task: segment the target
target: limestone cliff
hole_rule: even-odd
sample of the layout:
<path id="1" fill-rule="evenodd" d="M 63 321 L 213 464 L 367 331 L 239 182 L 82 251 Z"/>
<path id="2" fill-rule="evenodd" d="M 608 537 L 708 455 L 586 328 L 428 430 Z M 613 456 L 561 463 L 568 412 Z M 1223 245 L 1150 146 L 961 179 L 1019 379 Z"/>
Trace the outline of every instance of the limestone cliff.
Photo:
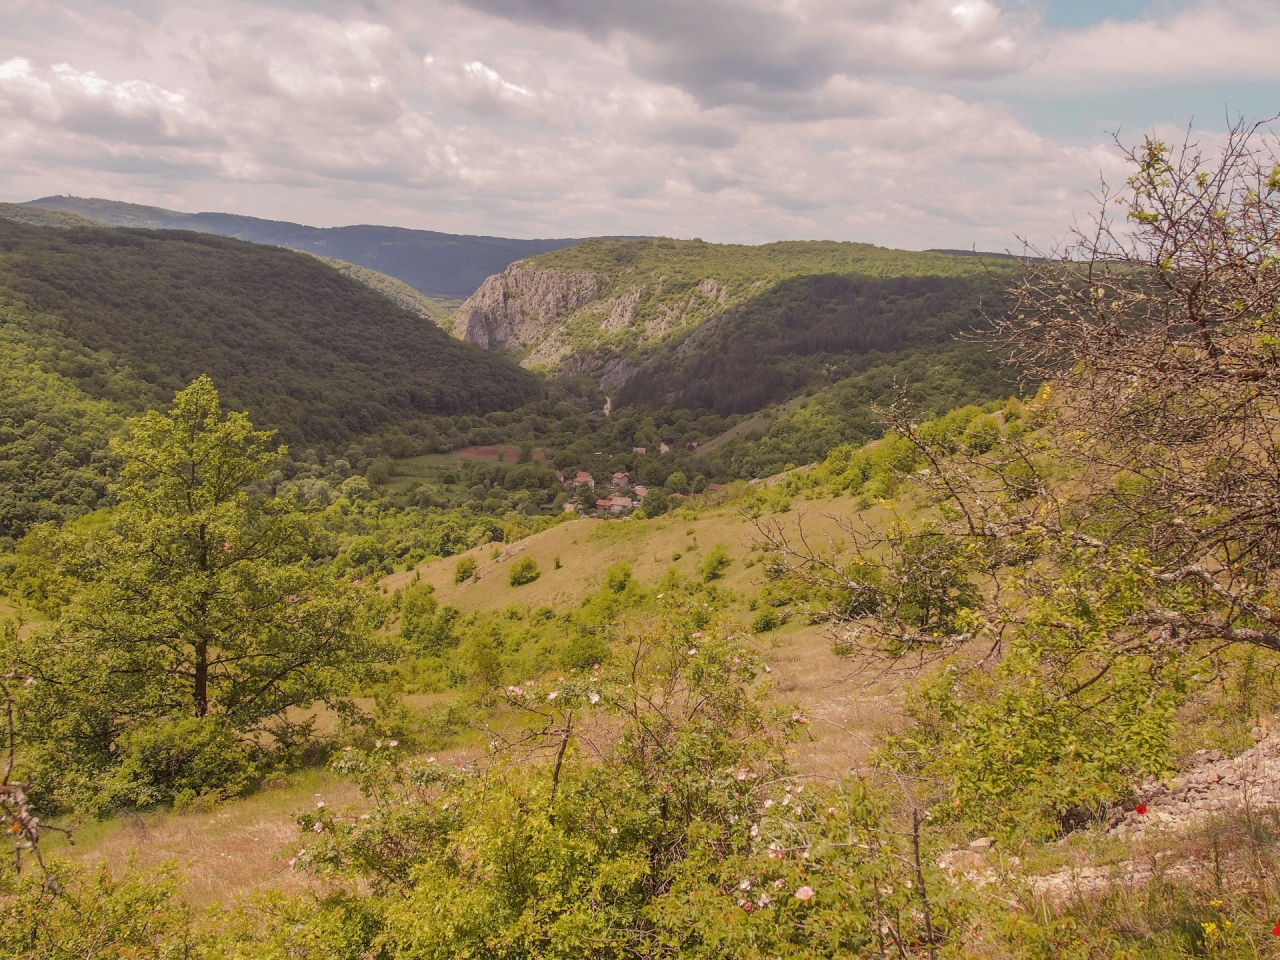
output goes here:
<path id="1" fill-rule="evenodd" d="M 457 315 L 455 332 L 467 341 L 489 349 L 518 350 L 541 343 L 555 333 L 561 319 L 599 297 L 604 277 L 592 273 L 537 269 L 522 261 L 509 266 L 503 273 L 492 276 L 463 304 Z"/>

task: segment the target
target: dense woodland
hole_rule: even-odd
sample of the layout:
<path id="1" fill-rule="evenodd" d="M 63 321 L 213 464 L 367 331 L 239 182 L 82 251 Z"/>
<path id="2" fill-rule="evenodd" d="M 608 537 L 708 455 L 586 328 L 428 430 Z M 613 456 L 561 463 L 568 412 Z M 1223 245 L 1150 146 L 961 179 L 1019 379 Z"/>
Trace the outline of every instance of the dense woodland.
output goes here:
<path id="1" fill-rule="evenodd" d="M 168 394 L 204 372 L 217 378 L 230 404 L 272 424 L 286 440 L 336 443 L 416 415 L 478 413 L 511 408 L 536 397 L 540 390 L 533 377 L 497 358 L 453 340 L 437 328 L 315 259 L 287 251 L 203 234 L 110 229 L 74 230 L 43 229 L 0 220 L 0 287 L 34 314 L 57 317 L 58 332 L 93 351 L 110 352 L 139 379 Z M 92 380 L 84 388 L 100 396 Z"/>
<path id="2" fill-rule="evenodd" d="M 984 311 L 1000 312 L 998 286 L 968 278 L 930 277 L 871 278 L 823 274 L 785 280 L 746 304 L 723 313 L 678 347 L 655 356 L 620 391 L 617 403 L 708 410 L 723 415 L 748 413 L 833 384 L 875 366 L 892 365 L 913 354 L 957 351 L 956 335 L 977 330 L 984 322 Z M 973 385 L 976 390 L 998 388 L 991 378 Z M 990 358 L 993 374 L 1000 366 L 998 358 Z"/>

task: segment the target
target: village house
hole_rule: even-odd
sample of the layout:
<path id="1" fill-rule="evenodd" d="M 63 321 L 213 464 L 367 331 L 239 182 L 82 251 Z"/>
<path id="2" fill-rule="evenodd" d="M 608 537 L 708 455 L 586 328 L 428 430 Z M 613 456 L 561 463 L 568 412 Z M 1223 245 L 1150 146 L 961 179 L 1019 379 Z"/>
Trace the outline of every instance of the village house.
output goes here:
<path id="1" fill-rule="evenodd" d="M 573 513 L 577 511 L 578 506 L 578 502 L 576 499 L 572 499 L 565 502 L 563 509 L 565 513 Z"/>
<path id="2" fill-rule="evenodd" d="M 670 452 L 671 448 L 665 441 L 660 444 L 660 453 L 663 454 Z"/>
<path id="3" fill-rule="evenodd" d="M 625 472 L 614 472 L 611 478 L 611 486 L 616 488 L 620 487 L 629 486 L 630 482 L 630 475 Z"/>
<path id="4" fill-rule="evenodd" d="M 577 488 L 585 486 L 594 490 L 595 486 L 595 481 L 591 474 L 584 471 L 579 471 L 572 482 L 573 488 Z"/>
<path id="5" fill-rule="evenodd" d="M 637 497 L 642 499 L 649 493 L 649 487 L 642 485 L 637 485 L 634 489 Z"/>
<path id="6" fill-rule="evenodd" d="M 722 485 L 717 483 L 711 483 L 707 485 L 706 491 L 711 492 L 719 491 L 722 487 Z"/>
<path id="7" fill-rule="evenodd" d="M 647 453 L 647 447 L 638 446 L 632 448 L 633 453 L 642 455 Z"/>
<path id="8" fill-rule="evenodd" d="M 618 514 L 625 510 L 630 511 L 634 505 L 633 499 L 620 494 L 615 494 L 609 498 L 609 509 L 612 514 Z"/>

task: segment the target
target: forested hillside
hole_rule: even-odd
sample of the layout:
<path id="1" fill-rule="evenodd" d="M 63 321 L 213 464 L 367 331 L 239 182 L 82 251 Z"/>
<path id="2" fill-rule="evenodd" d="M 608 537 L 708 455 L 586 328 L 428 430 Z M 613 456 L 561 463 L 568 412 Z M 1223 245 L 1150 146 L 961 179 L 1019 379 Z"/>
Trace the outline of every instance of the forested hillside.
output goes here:
<path id="1" fill-rule="evenodd" d="M 580 243 L 575 239 L 543 239 L 527 240 L 453 234 L 375 225 L 360 225 L 326 228 L 216 212 L 190 213 L 96 198 L 48 196 L 22 206 L 77 215 L 109 226 L 172 230 L 188 230 L 232 237 L 256 243 L 282 246 L 347 261 L 394 277 L 429 295 L 462 298 L 472 293 L 487 276 L 501 271 L 516 260 Z"/>
<path id="2" fill-rule="evenodd" d="M 450 338 L 436 326 L 308 255 L 199 234 L 33 226 L 0 218 L 0 538 L 17 536 L 41 520 L 67 519 L 97 506 L 105 492 L 109 465 L 107 440 L 125 416 L 164 406 L 174 391 L 207 371 L 219 377 L 230 405 L 250 412 L 290 442 L 330 447 L 430 416 L 485 413 L 517 407 L 542 395 L 536 379 L 511 363 Z"/>
<path id="3" fill-rule="evenodd" d="M 722 415 L 751 412 L 819 386 L 826 386 L 873 366 L 895 363 L 909 353 L 955 351 L 955 335 L 982 325 L 982 304 L 997 310 L 998 289 L 981 278 L 940 276 L 879 278 L 830 274 L 785 279 L 756 298 L 717 316 L 683 341 L 656 352 L 618 391 L 618 404 L 665 405 L 711 410 Z"/>
<path id="4" fill-rule="evenodd" d="M 517 406 L 539 396 L 537 381 L 508 362 L 448 338 L 442 331 L 313 258 L 288 251 L 190 232 L 43 229 L 0 220 L 0 287 L 33 313 L 55 317 L 57 331 L 91 350 L 109 352 L 141 379 L 166 395 L 205 372 L 217 377 L 231 406 L 249 411 L 290 441 L 339 442 L 420 415 L 487 412 Z M 84 387 L 93 395 L 103 394 L 90 380 Z"/>
<path id="5" fill-rule="evenodd" d="M 984 304 L 998 310 L 999 286 L 1017 274 L 1017 262 L 885 249 L 862 243 L 786 242 L 752 247 L 659 239 L 609 242 L 593 241 L 514 264 L 502 274 L 490 278 L 460 309 L 454 319 L 454 335 L 562 375 L 590 374 L 618 406 L 687 408 L 724 414 L 750 413 L 924 351 L 944 355 L 957 351 L 956 333 L 982 325 Z M 968 352 L 969 362 L 994 370 L 998 359 Z"/>

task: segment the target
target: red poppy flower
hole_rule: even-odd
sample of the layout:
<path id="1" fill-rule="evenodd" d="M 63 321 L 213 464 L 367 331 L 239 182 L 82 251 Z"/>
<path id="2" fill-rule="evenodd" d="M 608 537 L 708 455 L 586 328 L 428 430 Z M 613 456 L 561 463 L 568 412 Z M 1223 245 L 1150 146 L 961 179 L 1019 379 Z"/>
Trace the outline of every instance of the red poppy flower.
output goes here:
<path id="1" fill-rule="evenodd" d="M 1138 803 L 1134 809 L 1140 815 L 1146 815 L 1148 811 L 1147 805 L 1144 803 Z"/>
<path id="2" fill-rule="evenodd" d="M 1272 932 L 1273 936 L 1280 937 L 1280 922 L 1278 922 Z"/>

